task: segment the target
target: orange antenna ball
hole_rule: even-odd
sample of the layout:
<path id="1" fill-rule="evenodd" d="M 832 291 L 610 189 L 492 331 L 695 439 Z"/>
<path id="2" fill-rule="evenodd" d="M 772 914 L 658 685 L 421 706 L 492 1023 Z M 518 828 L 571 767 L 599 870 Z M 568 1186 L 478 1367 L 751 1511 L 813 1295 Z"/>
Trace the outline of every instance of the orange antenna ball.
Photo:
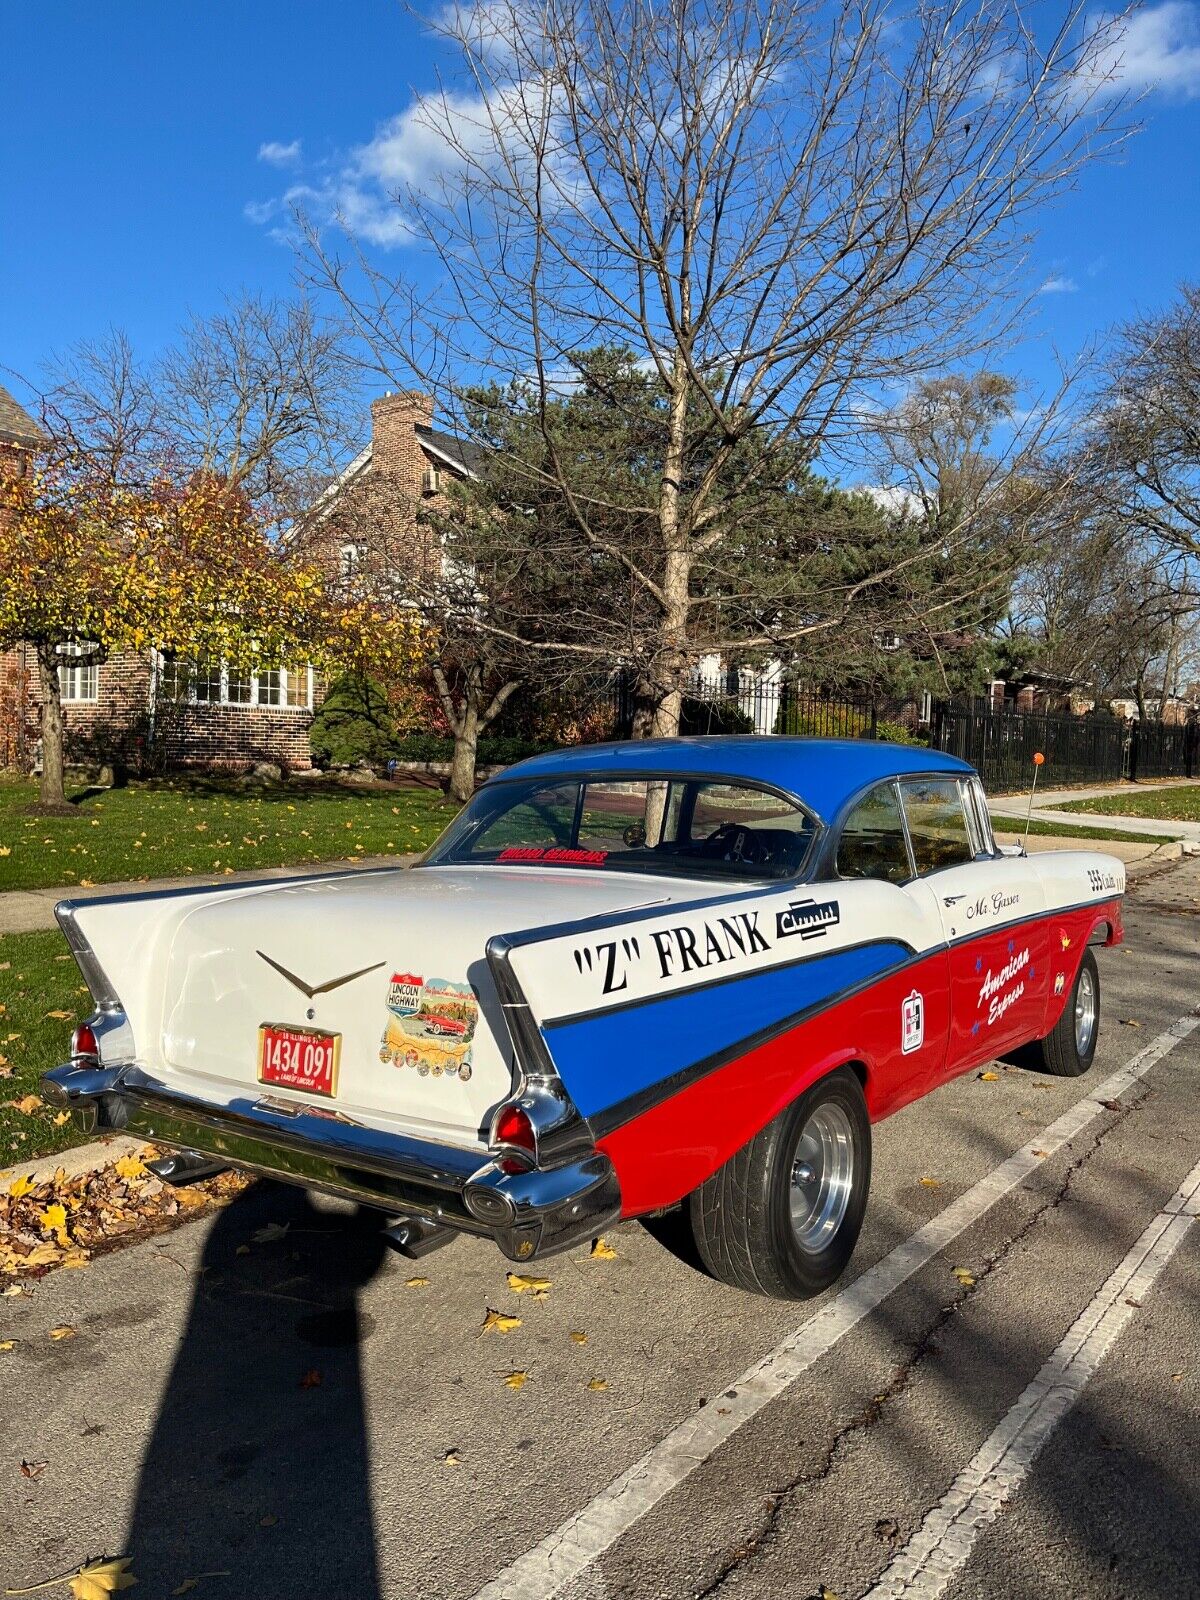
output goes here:
<path id="1" fill-rule="evenodd" d="M 1033 757 L 1033 762 L 1035 766 L 1040 767 L 1045 761 L 1045 755 L 1041 752 L 1036 752 Z"/>

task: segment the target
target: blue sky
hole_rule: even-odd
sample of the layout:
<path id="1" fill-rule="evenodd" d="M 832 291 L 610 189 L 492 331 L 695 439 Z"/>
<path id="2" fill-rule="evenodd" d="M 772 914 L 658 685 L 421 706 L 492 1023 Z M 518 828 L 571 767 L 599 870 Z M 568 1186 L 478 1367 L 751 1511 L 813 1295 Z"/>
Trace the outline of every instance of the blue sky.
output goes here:
<path id="1" fill-rule="evenodd" d="M 404 115 L 414 93 L 433 83 L 434 54 L 417 20 L 396 0 L 56 0 L 50 5 L 5 6 L 0 118 L 5 174 L 0 214 L 0 380 L 25 398 L 22 378 L 36 383 L 44 360 L 78 340 L 121 326 L 147 354 L 167 342 L 189 311 L 208 312 L 227 290 L 287 291 L 294 272 L 293 256 L 278 236 L 279 201 L 294 185 L 339 189 L 386 248 L 389 224 L 376 179 L 391 164 L 422 159 Z M 1045 285 L 1026 343 L 1004 363 L 1031 378 L 1028 400 L 1052 382 L 1052 350 L 1071 356 L 1117 320 L 1168 301 L 1178 280 L 1200 276 L 1200 0 L 1168 0 L 1143 9 L 1129 38 L 1125 68 L 1131 87 L 1149 90 L 1141 113 L 1146 125 L 1117 162 L 1088 169 L 1078 189 L 1043 216 L 1029 270 Z"/>

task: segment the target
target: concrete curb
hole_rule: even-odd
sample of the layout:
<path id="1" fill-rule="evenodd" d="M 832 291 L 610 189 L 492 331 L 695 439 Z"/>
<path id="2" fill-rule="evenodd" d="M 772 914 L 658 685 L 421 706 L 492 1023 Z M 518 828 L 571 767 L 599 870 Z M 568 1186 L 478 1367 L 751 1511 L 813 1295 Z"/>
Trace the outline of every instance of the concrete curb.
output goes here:
<path id="1" fill-rule="evenodd" d="M 146 1147 L 147 1140 L 138 1140 L 122 1135 L 113 1135 L 59 1153 L 38 1158 L 0 1170 L 0 1191 L 6 1192 L 10 1184 L 20 1178 L 26 1177 L 36 1184 L 49 1181 L 60 1168 L 68 1179 L 101 1169 L 130 1154 L 137 1154 Z"/>

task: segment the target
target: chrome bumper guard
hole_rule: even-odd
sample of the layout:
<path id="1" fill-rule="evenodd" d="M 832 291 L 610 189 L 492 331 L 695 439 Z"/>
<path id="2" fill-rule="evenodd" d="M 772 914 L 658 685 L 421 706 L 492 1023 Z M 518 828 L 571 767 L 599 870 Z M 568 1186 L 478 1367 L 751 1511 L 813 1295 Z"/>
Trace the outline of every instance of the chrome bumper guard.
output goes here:
<path id="1" fill-rule="evenodd" d="M 562 1165 L 505 1172 L 493 1160 L 480 1165 L 479 1152 L 352 1125 L 300 1109 L 294 1116 L 246 1101 L 224 1108 L 177 1092 L 132 1063 L 106 1067 L 75 1060 L 51 1070 L 41 1080 L 46 1098 L 67 1108 L 83 1132 L 118 1131 L 141 1137 L 172 1149 L 194 1151 L 241 1170 L 274 1178 L 491 1239 L 513 1261 L 526 1261 L 583 1243 L 620 1217 L 620 1193 L 617 1177 L 608 1156 L 594 1150 Z"/>

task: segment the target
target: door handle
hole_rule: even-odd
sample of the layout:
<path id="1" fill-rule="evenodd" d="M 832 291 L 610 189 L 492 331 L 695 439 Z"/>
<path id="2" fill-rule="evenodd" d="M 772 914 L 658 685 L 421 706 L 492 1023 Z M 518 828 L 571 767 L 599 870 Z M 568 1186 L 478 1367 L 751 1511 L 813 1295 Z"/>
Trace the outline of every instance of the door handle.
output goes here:
<path id="1" fill-rule="evenodd" d="M 955 894 L 943 897 L 943 904 L 947 906 L 951 906 L 956 904 L 966 898 L 965 894 Z"/>

